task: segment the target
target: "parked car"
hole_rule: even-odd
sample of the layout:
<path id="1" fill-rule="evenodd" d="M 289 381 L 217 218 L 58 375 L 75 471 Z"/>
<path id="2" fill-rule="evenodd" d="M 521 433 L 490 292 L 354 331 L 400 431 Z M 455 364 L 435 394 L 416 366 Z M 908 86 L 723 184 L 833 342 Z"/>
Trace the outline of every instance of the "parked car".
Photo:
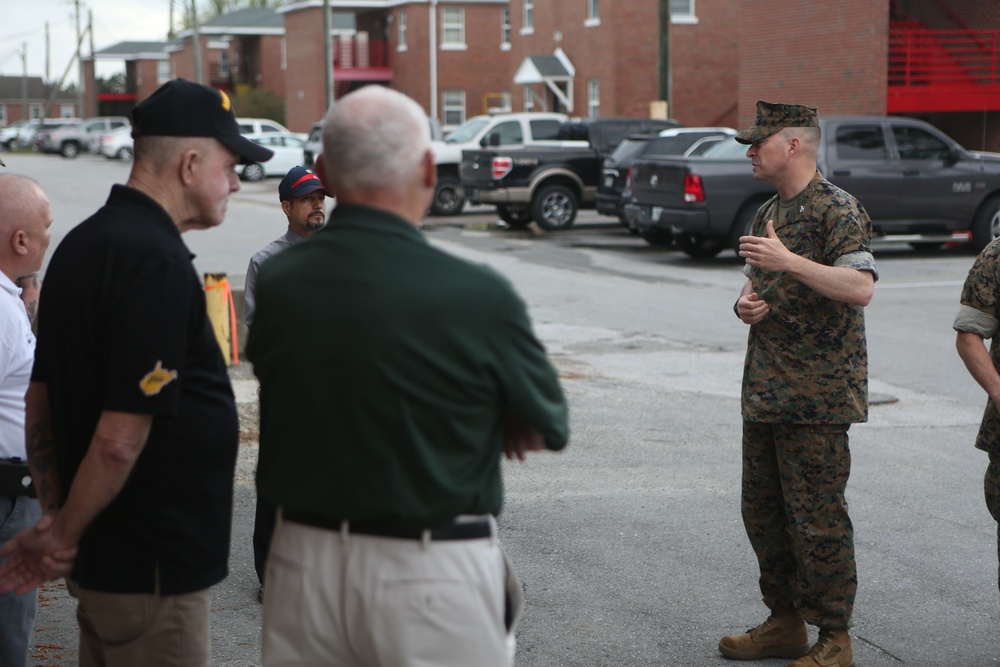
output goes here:
<path id="1" fill-rule="evenodd" d="M 624 138 L 632 134 L 657 132 L 679 126 L 676 121 L 665 119 L 635 118 L 590 118 L 568 120 L 560 126 L 555 140 L 536 142 L 515 150 L 494 148 L 462 151 L 461 186 L 469 202 L 495 204 L 500 218 L 512 227 L 523 227 L 533 220 L 541 228 L 551 231 L 571 228 L 580 208 L 594 208 L 596 191 L 602 177 L 601 172 L 603 160 L 611 154 Z"/>
<path id="2" fill-rule="evenodd" d="M 302 164 L 308 168 L 314 168 L 315 158 L 321 154 L 322 150 L 322 122 L 318 122 L 313 124 L 310 132 L 303 146 L 303 160 Z"/>
<path id="3" fill-rule="evenodd" d="M 19 145 L 23 145 L 21 138 L 23 135 L 26 141 L 27 136 L 37 128 L 39 120 L 29 119 L 16 121 L 5 128 L 0 129 L 0 145 L 9 151 L 13 150 Z"/>
<path id="4" fill-rule="evenodd" d="M 30 144 L 32 149 L 41 152 L 55 152 L 55 150 L 46 148 L 49 135 L 57 129 L 70 126 L 75 126 L 81 124 L 82 120 L 78 118 L 53 118 L 42 120 L 32 136 Z"/>
<path id="5" fill-rule="evenodd" d="M 270 149 L 274 154 L 272 158 L 262 163 L 254 163 L 237 166 L 237 172 L 241 179 L 248 181 L 258 181 L 265 177 L 276 176 L 284 176 L 291 168 L 302 164 L 304 155 L 303 150 L 304 141 L 300 136 L 292 134 L 263 133 L 244 135 L 245 137 Z"/>
<path id="6" fill-rule="evenodd" d="M 624 193 L 628 169 L 637 158 L 649 156 L 686 156 L 700 154 L 719 139 L 736 135 L 736 129 L 724 127 L 667 128 L 658 134 L 631 135 L 625 138 L 603 163 L 602 178 L 595 197 L 596 208 L 599 213 L 619 218 L 622 224 L 637 234 L 637 228 L 629 223 L 623 210 L 628 198 Z"/>
<path id="7" fill-rule="evenodd" d="M 246 135 L 280 134 L 287 135 L 291 135 L 299 138 L 304 141 L 308 138 L 308 134 L 292 132 L 287 128 L 273 120 L 264 118 L 239 118 L 238 122 L 241 134 Z"/>
<path id="8" fill-rule="evenodd" d="M 466 200 L 461 185 L 460 170 L 463 150 L 496 147 L 516 149 L 535 141 L 556 138 L 561 124 L 569 118 L 562 113 L 532 112 L 521 112 L 474 116 L 447 136 L 446 140 L 432 142 L 437 174 L 437 185 L 431 208 L 433 214 L 443 216 L 456 215 L 461 212 Z"/>
<path id="9" fill-rule="evenodd" d="M 131 127 L 129 118 L 122 116 L 107 116 L 88 119 L 78 124 L 72 124 L 57 128 L 48 134 L 44 141 L 44 152 L 58 152 L 64 157 L 71 158 L 76 157 L 79 152 L 92 150 L 100 136 L 118 128 Z"/>
<path id="10" fill-rule="evenodd" d="M 856 197 L 870 214 L 874 233 L 921 247 L 944 244 L 971 232 L 973 247 L 980 249 L 1000 236 L 1000 154 L 967 151 L 944 133 L 924 121 L 905 117 L 833 116 L 819 119 L 822 136 L 817 162 L 818 169 L 831 181 Z M 637 159 L 633 164 L 630 180 L 633 203 L 627 204 L 647 241 L 650 234 L 671 234 L 683 251 L 694 257 L 711 257 L 726 248 L 737 248 L 739 236 L 746 234 L 755 213 L 774 193 L 774 188 L 754 179 L 746 146 L 727 140 L 698 158 Z"/>
<path id="11" fill-rule="evenodd" d="M 131 134 L 131 126 L 117 129 L 102 135 L 100 139 L 98 152 L 110 159 L 117 159 L 128 161 L 132 159 L 133 155 L 133 147 L 134 143 Z"/>

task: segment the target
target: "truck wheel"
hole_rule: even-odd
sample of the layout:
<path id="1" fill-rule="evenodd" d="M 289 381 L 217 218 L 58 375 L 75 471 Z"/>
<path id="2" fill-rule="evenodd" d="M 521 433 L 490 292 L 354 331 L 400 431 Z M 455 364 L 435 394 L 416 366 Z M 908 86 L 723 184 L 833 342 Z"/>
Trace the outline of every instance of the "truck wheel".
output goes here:
<path id="1" fill-rule="evenodd" d="M 460 185 L 458 180 L 453 176 L 442 176 L 438 179 L 431 207 L 431 211 L 434 215 L 443 216 L 451 216 L 458 215 L 463 209 L 465 201 L 459 194 L 460 190 Z"/>
<path id="2" fill-rule="evenodd" d="M 973 223 L 972 234 L 972 242 L 976 250 L 982 250 L 994 240 L 1000 236 L 1000 195 L 994 195 L 986 200 L 979 208 Z"/>
<path id="3" fill-rule="evenodd" d="M 656 247 L 665 247 L 673 244 L 673 234 L 668 230 L 654 227 L 650 227 L 639 231 L 643 239 L 650 245 Z"/>
<path id="4" fill-rule="evenodd" d="M 79 151 L 79 146 L 74 142 L 67 142 L 62 145 L 61 150 L 61 155 L 66 158 L 74 158 L 78 155 Z"/>
<path id="5" fill-rule="evenodd" d="M 5 142 L 4 146 L 7 151 L 11 151 L 15 150 L 16 144 L 16 138 L 12 138 Z"/>
<path id="6" fill-rule="evenodd" d="M 123 161 L 131 161 L 133 156 L 131 148 L 127 147 L 119 148 L 115 156 L 119 159 Z"/>
<path id="7" fill-rule="evenodd" d="M 683 252 L 693 258 L 700 259 L 709 259 L 714 257 L 724 248 L 724 240 L 717 237 L 713 237 L 697 235 L 687 235 L 678 239 L 678 242 Z"/>
<path id="8" fill-rule="evenodd" d="M 542 188 L 535 196 L 532 201 L 531 208 L 532 217 L 541 228 L 550 231 L 569 229 L 574 223 L 578 208 L 577 200 L 573 192 L 563 185 L 551 185 Z"/>
<path id="9" fill-rule="evenodd" d="M 506 223 L 510 229 L 524 229 L 533 220 L 527 207 L 515 206 L 498 206 L 497 210 L 499 218 Z"/>

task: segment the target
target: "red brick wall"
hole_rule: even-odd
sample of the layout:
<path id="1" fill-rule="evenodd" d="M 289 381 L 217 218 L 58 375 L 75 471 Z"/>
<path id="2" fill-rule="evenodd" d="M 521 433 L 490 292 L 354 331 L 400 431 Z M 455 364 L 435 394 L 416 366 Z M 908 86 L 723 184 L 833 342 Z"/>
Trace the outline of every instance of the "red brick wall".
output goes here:
<path id="1" fill-rule="evenodd" d="M 659 40 L 661 25 L 657 3 L 649 0 L 600 4 L 600 26 L 586 26 L 587 6 L 585 2 L 536 2 L 534 13 L 534 34 L 525 36 L 518 35 L 523 23 L 523 0 L 511 0 L 512 22 L 514 26 L 512 74 L 526 56 L 552 54 L 557 47 L 564 50 L 576 70 L 574 82 L 574 115 L 588 115 L 588 81 L 596 78 L 600 83 L 600 116 L 648 116 L 651 101 L 659 99 Z M 739 18 L 730 0 L 700 0 L 696 4 L 697 24 L 675 24 L 671 26 L 672 116 L 687 125 L 735 124 L 738 71 L 734 64 L 737 57 Z M 515 91 L 515 109 L 524 108 L 521 89 Z"/>
<path id="2" fill-rule="evenodd" d="M 287 71 L 285 75 L 286 125 L 294 131 L 307 131 L 313 123 L 323 118 L 327 110 L 323 64 L 323 23 L 321 6 L 304 9 L 285 13 Z"/>
<path id="3" fill-rule="evenodd" d="M 697 24 L 674 23 L 671 27 L 671 64 L 673 84 L 671 116 L 689 126 L 719 125 L 736 127 L 737 122 L 739 79 L 739 36 L 745 29 L 738 10 L 739 5 L 729 0 L 699 0 L 695 4 Z"/>
<path id="4" fill-rule="evenodd" d="M 258 78 L 253 82 L 255 86 L 259 86 L 271 91 L 284 98 L 286 91 L 286 82 L 285 78 L 286 70 L 281 67 L 281 53 L 283 37 L 274 35 L 265 35 L 258 38 L 257 52 L 258 58 L 255 66 Z M 297 128 L 290 127 L 291 131 L 307 132 L 312 125 L 308 124 Z"/>
<path id="5" fill-rule="evenodd" d="M 887 60 L 888 0 L 840 0 L 836 2 L 790 2 L 786 0 L 743 0 L 740 6 L 739 79 L 739 128 L 751 125 L 755 118 L 755 103 L 759 99 L 818 107 L 820 114 L 884 114 L 886 109 L 887 83 Z"/>

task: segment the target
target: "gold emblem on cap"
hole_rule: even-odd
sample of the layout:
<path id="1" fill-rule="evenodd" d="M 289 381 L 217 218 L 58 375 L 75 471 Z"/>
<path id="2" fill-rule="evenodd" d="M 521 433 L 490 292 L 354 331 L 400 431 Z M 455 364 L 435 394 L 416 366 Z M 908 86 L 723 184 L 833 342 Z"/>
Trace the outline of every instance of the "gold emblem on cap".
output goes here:
<path id="1" fill-rule="evenodd" d="M 231 107 L 229 98 L 225 92 L 220 90 L 219 92 L 221 96 L 222 100 L 222 106 L 225 111 L 230 111 Z"/>

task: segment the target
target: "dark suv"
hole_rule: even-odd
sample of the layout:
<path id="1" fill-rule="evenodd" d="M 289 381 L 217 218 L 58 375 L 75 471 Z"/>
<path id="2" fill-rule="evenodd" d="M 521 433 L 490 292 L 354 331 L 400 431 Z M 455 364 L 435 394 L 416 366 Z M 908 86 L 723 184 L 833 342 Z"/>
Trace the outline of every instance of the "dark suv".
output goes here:
<path id="1" fill-rule="evenodd" d="M 736 134 L 735 129 L 724 127 L 697 127 L 693 128 L 673 128 L 662 131 L 658 134 L 637 134 L 626 137 L 603 163 L 602 176 L 595 197 L 595 206 L 599 213 L 616 217 L 634 233 L 638 233 L 637 229 L 629 223 L 624 213 L 626 199 L 624 192 L 629 167 L 638 157 L 667 156 L 687 156 L 698 155 L 719 140 Z"/>

